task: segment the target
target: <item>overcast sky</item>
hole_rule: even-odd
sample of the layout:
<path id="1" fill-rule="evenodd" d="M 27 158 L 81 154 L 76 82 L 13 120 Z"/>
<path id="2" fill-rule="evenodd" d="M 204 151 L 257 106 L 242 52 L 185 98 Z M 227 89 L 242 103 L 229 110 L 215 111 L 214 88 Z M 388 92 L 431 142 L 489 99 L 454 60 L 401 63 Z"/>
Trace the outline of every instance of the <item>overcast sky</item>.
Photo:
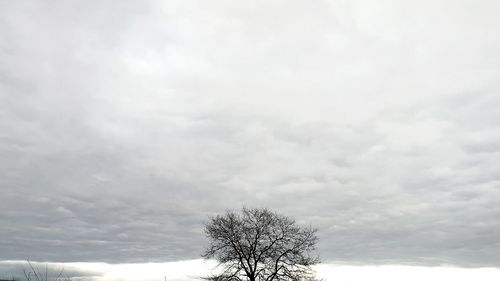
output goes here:
<path id="1" fill-rule="evenodd" d="M 59 262 L 145 263 L 198 259 L 205 244 L 202 228 L 206 216 L 242 206 L 267 207 L 319 228 L 319 253 L 325 262 L 355 265 L 400 265 L 478 267 L 500 267 L 500 2 L 496 0 L 455 0 L 209 1 L 0 1 L 0 260 L 33 260 Z"/>

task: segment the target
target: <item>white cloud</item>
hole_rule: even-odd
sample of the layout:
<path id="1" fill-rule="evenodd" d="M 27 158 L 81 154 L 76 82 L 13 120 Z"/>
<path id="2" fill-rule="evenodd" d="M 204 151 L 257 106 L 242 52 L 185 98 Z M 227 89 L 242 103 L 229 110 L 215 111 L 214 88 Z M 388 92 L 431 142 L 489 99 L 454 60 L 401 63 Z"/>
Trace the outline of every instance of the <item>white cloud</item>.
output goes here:
<path id="1" fill-rule="evenodd" d="M 363 266 L 328 264 L 322 264 L 315 267 L 316 277 L 326 281 L 364 281 L 368 280 L 379 281 L 395 281 L 399 280 L 420 281 L 436 281 L 449 280 L 464 281 L 475 280 L 490 281 L 497 280 L 500 276 L 500 268 L 467 268 L 445 267 L 402 266 L 396 265 L 374 266 Z M 215 263 L 198 260 L 187 260 L 183 261 L 164 263 L 129 264 L 79 263 L 50 264 L 48 268 L 59 268 L 63 267 L 67 270 L 82 274 L 73 274 L 77 277 L 83 275 L 83 280 L 104 281 L 150 281 L 161 280 L 180 281 L 194 281 L 210 273 L 214 269 Z M 23 263 L 14 261 L 8 262 L 0 262 L 0 270 L 9 265 L 19 265 Z"/>

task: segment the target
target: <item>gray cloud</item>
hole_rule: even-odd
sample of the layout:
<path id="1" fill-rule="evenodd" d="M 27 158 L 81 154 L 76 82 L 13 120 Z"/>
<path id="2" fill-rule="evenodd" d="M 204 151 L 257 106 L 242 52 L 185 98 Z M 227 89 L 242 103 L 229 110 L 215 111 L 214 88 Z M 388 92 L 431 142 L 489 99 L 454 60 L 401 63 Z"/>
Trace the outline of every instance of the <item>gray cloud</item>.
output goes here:
<path id="1" fill-rule="evenodd" d="M 1 3 L 0 48 L 0 219 L 0 260 L 26 259 L 64 261 L 144 262 L 197 258 L 204 244 L 201 224 L 207 215 L 242 206 L 267 206 L 319 227 L 321 236 L 320 253 L 326 261 L 357 263 L 453 264 L 463 266 L 499 266 L 499 173 L 499 109 L 500 41 L 497 35 L 499 5 L 494 1 L 420 1 L 419 2 L 323 1 L 314 2 L 290 1 L 234 3 L 221 1 L 209 4 L 183 0 L 175 3 L 117 1 L 104 3 L 95 1 L 50 3 L 36 1 Z"/>

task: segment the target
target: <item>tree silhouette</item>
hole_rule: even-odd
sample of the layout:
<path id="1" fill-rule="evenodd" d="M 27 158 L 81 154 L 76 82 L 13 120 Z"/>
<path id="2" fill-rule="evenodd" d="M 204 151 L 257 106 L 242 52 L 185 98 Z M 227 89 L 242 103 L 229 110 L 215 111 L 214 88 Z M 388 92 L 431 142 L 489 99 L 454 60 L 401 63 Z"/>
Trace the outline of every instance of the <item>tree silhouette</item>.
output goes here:
<path id="1" fill-rule="evenodd" d="M 317 230 L 310 227 L 301 227 L 291 218 L 278 214 L 267 209 L 253 209 L 243 208 L 241 212 L 229 211 L 222 215 L 211 217 L 205 226 L 205 233 L 209 241 L 209 245 L 201 256 L 207 259 L 215 259 L 218 263 L 219 272 L 204 278 L 213 281 L 264 281 L 287 280 L 297 281 L 313 279 L 313 272 L 310 266 L 319 262 L 319 257 L 312 255 L 318 240 L 316 234 Z"/>

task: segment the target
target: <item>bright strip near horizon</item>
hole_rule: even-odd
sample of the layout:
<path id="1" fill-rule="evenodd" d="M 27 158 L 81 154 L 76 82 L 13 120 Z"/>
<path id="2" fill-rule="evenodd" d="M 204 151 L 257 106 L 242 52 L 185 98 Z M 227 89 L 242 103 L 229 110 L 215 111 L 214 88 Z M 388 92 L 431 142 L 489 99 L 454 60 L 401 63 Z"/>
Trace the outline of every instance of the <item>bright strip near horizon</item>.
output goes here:
<path id="1" fill-rule="evenodd" d="M 328 281 L 361 281 L 365 280 L 380 281 L 398 281 L 402 279 L 410 281 L 440 281 L 444 280 L 467 281 L 471 280 L 494 281 L 500 279 L 500 268 L 463 268 L 447 266 L 432 267 L 416 266 L 391 265 L 373 266 L 348 265 L 330 264 L 326 263 L 314 267 L 317 279 Z M 201 260 L 184 261 L 165 263 L 108 264 L 104 263 L 49 263 L 51 269 L 55 272 L 59 269 L 63 268 L 70 271 L 84 272 L 85 274 L 82 278 L 93 281 L 159 281 L 163 280 L 178 281 L 195 281 L 210 273 L 215 267 L 215 263 Z M 19 271 L 26 267 L 25 261 L 4 261 L 0 263 L 0 267 L 7 265 Z M 35 263 L 42 267 L 47 263 Z"/>

